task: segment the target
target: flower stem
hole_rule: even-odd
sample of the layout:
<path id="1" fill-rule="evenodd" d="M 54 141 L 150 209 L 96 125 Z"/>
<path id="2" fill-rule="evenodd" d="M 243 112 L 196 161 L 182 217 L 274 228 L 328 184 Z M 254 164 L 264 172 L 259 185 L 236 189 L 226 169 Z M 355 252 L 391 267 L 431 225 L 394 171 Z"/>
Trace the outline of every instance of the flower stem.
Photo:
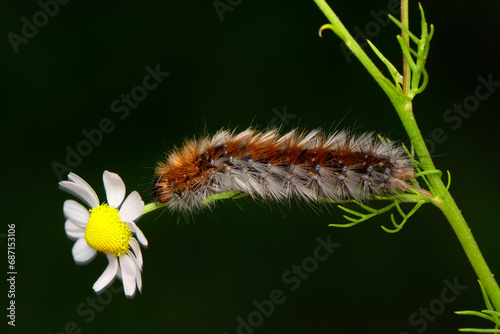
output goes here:
<path id="1" fill-rule="evenodd" d="M 142 215 L 144 215 L 160 208 L 165 206 L 167 204 L 165 203 L 152 202 L 144 206 Z"/>
<path id="2" fill-rule="evenodd" d="M 411 87 L 410 88 L 412 72 L 407 59 L 403 57 L 403 95 L 410 98 L 404 98 L 399 95 L 394 87 L 390 85 L 381 72 L 370 59 L 345 27 L 337 16 L 324 0 L 314 0 L 331 24 L 330 28 L 341 38 L 387 95 L 398 114 L 419 158 L 423 172 L 436 169 L 415 119 L 410 95 Z M 434 198 L 431 202 L 442 211 L 452 227 L 472 265 L 478 277 L 483 284 L 496 310 L 500 312 L 500 289 L 480 251 L 478 246 L 460 210 L 442 181 L 440 175 L 434 173 L 427 176 L 430 187 L 433 192 Z M 408 28 L 408 0 L 401 0 L 401 23 L 403 27 Z M 405 44 L 409 49 L 409 35 L 402 30 L 402 38 Z"/>

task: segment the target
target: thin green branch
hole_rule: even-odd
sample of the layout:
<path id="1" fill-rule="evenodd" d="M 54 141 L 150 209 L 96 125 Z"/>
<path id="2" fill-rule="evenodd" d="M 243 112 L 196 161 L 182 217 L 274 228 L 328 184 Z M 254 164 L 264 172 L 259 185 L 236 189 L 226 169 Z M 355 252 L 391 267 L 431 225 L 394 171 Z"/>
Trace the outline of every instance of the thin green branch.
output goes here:
<path id="1" fill-rule="evenodd" d="M 466 328 L 462 328 L 458 330 L 461 332 L 465 332 L 478 333 L 500 333 L 500 329 L 484 329 Z"/>
<path id="2" fill-rule="evenodd" d="M 151 212 L 163 207 L 167 204 L 165 203 L 151 202 L 153 203 L 149 203 L 144 207 L 142 215 L 144 215 Z"/>
<path id="3" fill-rule="evenodd" d="M 212 201 L 223 199 L 226 199 L 233 198 L 236 196 L 240 197 L 241 193 L 239 191 L 235 190 L 231 191 L 222 193 L 218 193 L 208 197 L 204 200 L 203 199 L 202 204 L 206 204 Z"/>
<path id="4" fill-rule="evenodd" d="M 338 227 L 344 227 L 344 228 L 353 226 L 386 212 L 393 208 L 396 204 L 396 201 L 380 209 L 375 209 L 367 206 L 357 201 L 353 201 L 353 202 L 370 213 L 369 214 L 358 212 L 340 205 L 338 207 L 344 211 L 360 218 L 354 218 L 346 215 L 342 216 L 347 220 L 351 222 L 346 224 L 329 224 L 329 226 Z"/>
<path id="5" fill-rule="evenodd" d="M 402 61 L 403 67 L 403 93 L 405 96 L 409 96 L 410 90 L 411 71 L 409 62 L 412 58 L 406 56 L 404 48 L 403 49 L 403 57 Z M 408 2 L 408 0 L 401 0 L 400 12 L 401 14 L 401 27 L 409 27 Z M 401 37 L 405 46 L 409 49 L 409 37 L 408 30 L 402 29 Z"/>
<path id="6" fill-rule="evenodd" d="M 494 310 L 487 293 L 483 285 L 479 279 L 478 281 L 483 297 L 487 310 L 482 310 L 481 312 L 473 311 L 467 310 L 469 311 L 457 311 L 454 313 L 461 315 L 470 315 L 479 317 L 485 319 L 494 323 L 496 331 L 500 326 L 500 312 L 494 311 Z M 482 330 L 486 330 L 484 329 L 474 329 L 475 331 Z M 490 331 L 492 329 L 485 329 Z M 468 330 L 471 331 L 470 327 Z"/>
<path id="7" fill-rule="evenodd" d="M 483 313 L 476 311 L 471 311 L 467 310 L 469 311 L 458 311 L 454 312 L 455 314 L 462 315 L 470 315 L 479 317 L 493 322 L 494 321 L 492 317 Z"/>
<path id="8" fill-rule="evenodd" d="M 394 81 L 395 86 L 400 94 L 401 92 L 401 86 L 403 83 L 403 77 L 398 71 L 394 65 L 385 57 L 371 41 L 367 40 L 367 43 L 378 57 L 386 66 Z"/>
<path id="9" fill-rule="evenodd" d="M 388 84 L 384 79 L 386 79 L 382 73 L 366 54 L 360 46 L 348 31 L 338 17 L 324 0 L 315 0 L 315 2 L 331 23 L 322 26 L 319 31 L 321 36 L 323 30 L 328 29 L 332 30 L 346 45 L 357 58 L 388 96 L 393 104 L 398 102 L 402 98 L 392 84 Z"/>

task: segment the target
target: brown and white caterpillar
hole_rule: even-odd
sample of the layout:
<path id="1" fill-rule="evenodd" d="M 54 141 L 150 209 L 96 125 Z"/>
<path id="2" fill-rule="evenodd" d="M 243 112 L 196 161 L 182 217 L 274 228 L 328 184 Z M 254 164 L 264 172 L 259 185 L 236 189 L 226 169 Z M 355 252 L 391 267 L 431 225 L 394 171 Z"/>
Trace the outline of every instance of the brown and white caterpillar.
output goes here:
<path id="1" fill-rule="evenodd" d="M 306 133 L 293 130 L 281 136 L 276 129 L 260 132 L 253 129 L 248 129 L 238 134 L 234 131 L 222 130 L 213 135 L 195 140 L 187 140 L 182 147 L 174 149 L 155 169 L 155 180 L 153 186 L 153 195 L 156 201 L 167 204 L 170 209 L 183 211 L 202 208 L 207 205 L 201 203 L 208 197 L 218 193 L 236 191 L 267 200 L 282 200 L 301 199 L 310 202 L 324 202 L 325 198 L 334 202 L 350 199 L 365 201 L 375 196 L 393 194 L 399 191 L 404 191 L 411 186 L 407 181 L 415 177 L 412 160 L 406 153 L 402 146 L 382 140 L 372 133 L 356 135 L 349 131 L 339 131 L 329 135 L 320 130 L 316 130 Z"/>

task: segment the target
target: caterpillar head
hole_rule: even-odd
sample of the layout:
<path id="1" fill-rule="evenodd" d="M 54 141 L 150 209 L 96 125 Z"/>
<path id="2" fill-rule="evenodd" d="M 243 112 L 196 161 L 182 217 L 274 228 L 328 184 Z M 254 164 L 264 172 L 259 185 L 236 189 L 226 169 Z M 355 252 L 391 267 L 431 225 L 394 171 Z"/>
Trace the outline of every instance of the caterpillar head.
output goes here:
<path id="1" fill-rule="evenodd" d="M 173 194 L 170 185 L 160 176 L 159 176 L 154 179 L 152 186 L 152 196 L 155 201 L 162 203 L 168 202 L 173 196 Z"/>

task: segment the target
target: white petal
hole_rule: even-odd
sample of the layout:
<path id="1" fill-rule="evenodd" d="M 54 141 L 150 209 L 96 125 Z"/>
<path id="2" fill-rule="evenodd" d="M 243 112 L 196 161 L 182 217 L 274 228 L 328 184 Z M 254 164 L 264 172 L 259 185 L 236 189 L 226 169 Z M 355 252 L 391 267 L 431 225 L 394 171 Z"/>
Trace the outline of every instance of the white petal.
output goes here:
<path id="1" fill-rule="evenodd" d="M 136 257 L 137 265 L 140 270 L 142 270 L 143 262 L 143 260 L 141 250 L 139 244 L 135 238 L 130 238 L 130 245 Z"/>
<path id="2" fill-rule="evenodd" d="M 119 211 L 119 216 L 123 222 L 132 222 L 141 216 L 145 205 L 137 191 L 133 191 L 135 192 L 130 193 L 123 203 Z"/>
<path id="3" fill-rule="evenodd" d="M 142 282 L 141 271 L 139 270 L 137 270 L 136 277 L 136 282 L 139 292 L 143 293 L 142 292 Z"/>
<path id="4" fill-rule="evenodd" d="M 69 219 L 75 223 L 83 228 L 86 227 L 90 218 L 90 214 L 88 210 L 76 201 L 72 200 L 66 200 L 63 205 L 63 210 L 65 218 Z"/>
<path id="5" fill-rule="evenodd" d="M 78 239 L 72 249 L 72 252 L 74 259 L 77 264 L 85 264 L 89 262 L 94 258 L 97 253 L 96 250 L 93 249 L 88 246 L 85 240 L 86 239 Z"/>
<path id="6" fill-rule="evenodd" d="M 119 265 L 117 271 L 116 276 L 121 280 L 122 278 L 121 269 Z"/>
<path id="7" fill-rule="evenodd" d="M 94 191 L 90 192 L 83 186 L 79 184 L 73 182 L 67 181 L 62 181 L 58 183 L 60 189 L 69 193 L 77 197 L 83 201 L 90 207 L 93 208 L 99 206 L 99 201 L 97 196 Z"/>
<path id="8" fill-rule="evenodd" d="M 135 260 L 131 259 L 127 252 L 127 254 L 122 254 L 119 258 L 122 277 L 125 295 L 128 297 L 133 297 L 135 293 L 136 287 L 136 279 L 137 269 L 136 265 Z"/>
<path id="9" fill-rule="evenodd" d="M 114 255 L 108 253 L 107 256 L 109 263 L 102 275 L 99 278 L 93 286 L 93 288 L 95 292 L 99 292 L 108 286 L 109 283 L 112 282 L 115 277 L 117 273 L 118 267 L 118 261 Z"/>
<path id="10" fill-rule="evenodd" d="M 106 193 L 107 199 L 109 205 L 114 208 L 118 208 L 122 202 L 124 198 L 125 194 L 125 185 L 120 176 L 114 173 L 107 171 L 103 172 L 103 180 Z"/>
<path id="11" fill-rule="evenodd" d="M 141 270 L 138 268 L 136 268 L 136 273 L 135 282 L 138 290 L 142 293 L 142 281 Z M 129 250 L 128 253 L 127 253 L 134 262 L 135 264 L 137 261 L 137 260 L 133 253 Z M 134 294 L 135 296 L 135 292 L 134 290 Z"/>
<path id="12" fill-rule="evenodd" d="M 68 237 L 74 240 L 82 238 L 84 238 L 85 232 L 85 228 L 82 227 L 75 223 L 71 220 L 67 219 L 65 223 L 65 230 Z"/>
<path id="13" fill-rule="evenodd" d="M 143 247 L 147 247 L 148 246 L 148 242 L 146 238 L 142 232 L 137 225 L 133 222 L 126 222 L 127 225 L 131 231 L 131 232 L 136 234 L 138 240 Z"/>
<path id="14" fill-rule="evenodd" d="M 87 182 L 77 175 L 73 173 L 69 173 L 68 178 L 70 180 L 84 188 L 89 195 L 90 199 L 89 203 L 90 203 L 92 208 L 95 207 L 99 206 L 99 200 L 97 195 L 93 189 Z"/>

